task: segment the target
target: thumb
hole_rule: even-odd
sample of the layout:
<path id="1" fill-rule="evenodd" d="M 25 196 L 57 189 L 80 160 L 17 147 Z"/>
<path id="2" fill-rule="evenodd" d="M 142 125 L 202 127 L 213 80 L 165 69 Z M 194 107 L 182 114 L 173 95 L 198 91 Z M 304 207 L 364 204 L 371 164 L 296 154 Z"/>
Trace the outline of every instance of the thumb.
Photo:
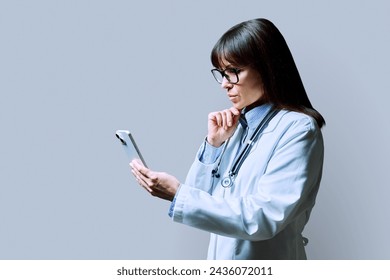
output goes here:
<path id="1" fill-rule="evenodd" d="M 237 112 L 234 112 L 233 120 L 233 124 L 236 125 L 238 122 L 240 118 L 241 114 L 241 110 L 237 110 Z"/>

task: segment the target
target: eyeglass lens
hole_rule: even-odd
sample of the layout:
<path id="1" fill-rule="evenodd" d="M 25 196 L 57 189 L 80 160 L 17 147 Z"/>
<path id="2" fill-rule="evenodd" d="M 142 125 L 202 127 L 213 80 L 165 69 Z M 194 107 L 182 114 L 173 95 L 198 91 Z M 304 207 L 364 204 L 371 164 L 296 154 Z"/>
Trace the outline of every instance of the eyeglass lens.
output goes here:
<path id="1" fill-rule="evenodd" d="M 212 73 L 214 77 L 218 83 L 222 84 L 224 76 L 225 77 L 229 82 L 234 84 L 238 82 L 238 77 L 237 72 L 236 70 L 232 68 L 228 68 L 223 71 L 221 71 L 217 69 L 214 69 L 213 68 Z"/>

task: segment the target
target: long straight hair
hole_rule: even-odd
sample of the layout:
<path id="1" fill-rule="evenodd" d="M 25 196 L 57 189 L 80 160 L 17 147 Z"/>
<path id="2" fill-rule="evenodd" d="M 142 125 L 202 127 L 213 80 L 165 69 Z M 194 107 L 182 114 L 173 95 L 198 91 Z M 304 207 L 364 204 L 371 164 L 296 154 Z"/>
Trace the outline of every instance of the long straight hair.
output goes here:
<path id="1" fill-rule="evenodd" d="M 225 33 L 216 43 L 211 53 L 211 61 L 215 68 L 222 68 L 224 64 L 223 61 L 227 61 L 236 67 L 242 67 L 249 66 L 260 73 L 264 94 L 261 101 L 272 103 L 278 108 L 305 113 L 315 119 L 319 127 L 322 127 L 325 123 L 323 116 L 316 110 L 313 107 L 308 97 L 292 55 L 286 42 L 283 36 L 274 24 L 269 20 L 260 18 L 243 22 L 234 26 Z"/>

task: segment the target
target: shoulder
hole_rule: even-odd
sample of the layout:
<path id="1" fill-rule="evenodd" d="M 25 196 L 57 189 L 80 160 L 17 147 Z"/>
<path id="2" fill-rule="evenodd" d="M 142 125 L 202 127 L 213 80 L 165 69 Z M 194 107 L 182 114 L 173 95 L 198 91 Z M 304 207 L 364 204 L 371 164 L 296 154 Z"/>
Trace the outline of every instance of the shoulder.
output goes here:
<path id="1" fill-rule="evenodd" d="M 275 118 L 275 128 L 279 128 L 284 130 L 287 129 L 303 131 L 309 131 L 316 132 L 320 131 L 320 128 L 319 128 L 315 119 L 308 115 L 303 113 L 292 111 L 285 110 L 281 110 L 277 115 Z"/>
<path id="2" fill-rule="evenodd" d="M 310 116 L 303 113 L 293 111 L 285 110 L 280 110 L 276 116 L 272 120 L 269 124 L 269 126 L 265 129 L 264 134 L 267 134 L 274 139 L 278 139 L 277 142 L 282 143 L 288 142 L 294 139 L 305 139 L 309 141 L 317 140 L 322 141 L 322 135 L 321 130 L 318 126 L 315 120 Z"/>

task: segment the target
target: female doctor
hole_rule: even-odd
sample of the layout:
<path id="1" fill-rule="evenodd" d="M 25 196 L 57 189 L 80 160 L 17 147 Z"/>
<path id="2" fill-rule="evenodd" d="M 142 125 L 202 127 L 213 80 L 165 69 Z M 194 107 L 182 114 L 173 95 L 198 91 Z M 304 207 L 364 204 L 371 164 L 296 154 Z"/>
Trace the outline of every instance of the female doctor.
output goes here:
<path id="1" fill-rule="evenodd" d="M 232 108 L 208 114 L 208 134 L 199 151 L 184 183 L 180 183 L 175 177 L 164 172 L 154 172 L 135 161 L 131 162 L 132 172 L 139 184 L 154 196 L 172 201 L 169 213 L 173 220 L 211 233 L 207 259 L 306 259 L 305 248 L 307 239 L 302 236 L 302 232 L 309 218 L 319 187 L 322 173 L 324 150 L 321 128 L 325 123 L 324 118 L 312 107 L 289 49 L 281 33 L 268 19 L 256 19 L 241 23 L 231 28 L 221 37 L 212 50 L 211 61 L 215 68 L 211 73 L 225 91 L 232 104 Z"/>

